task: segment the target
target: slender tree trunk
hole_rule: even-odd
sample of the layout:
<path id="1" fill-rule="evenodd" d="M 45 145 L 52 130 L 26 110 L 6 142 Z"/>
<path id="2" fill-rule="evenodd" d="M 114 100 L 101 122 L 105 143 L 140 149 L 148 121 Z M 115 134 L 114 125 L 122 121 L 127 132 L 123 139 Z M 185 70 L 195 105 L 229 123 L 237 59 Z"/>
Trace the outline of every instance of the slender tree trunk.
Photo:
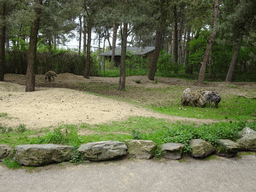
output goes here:
<path id="1" fill-rule="evenodd" d="M 56 53 L 57 40 L 57 36 L 54 36 L 54 53 Z"/>
<path id="2" fill-rule="evenodd" d="M 127 43 L 128 23 L 124 23 L 123 25 L 122 36 L 122 40 L 121 45 L 122 43 L 121 58 L 120 74 L 119 83 L 119 88 L 117 89 L 121 90 L 125 90 L 125 80 L 126 76 L 125 71 L 126 67 L 125 63 L 126 59 L 126 51 Z"/>
<path id="3" fill-rule="evenodd" d="M 181 21 L 180 24 L 178 31 L 178 62 L 181 63 L 182 61 L 182 37 L 183 25 L 182 27 L 183 23 Z"/>
<path id="4" fill-rule="evenodd" d="M 6 3 L 5 1 L 0 3 L 0 81 L 4 81 L 5 67 L 5 31 L 6 33 L 5 20 Z"/>
<path id="5" fill-rule="evenodd" d="M 112 50 L 112 46 L 110 42 L 110 38 L 109 40 L 110 36 L 109 30 L 107 30 L 107 38 L 109 45 L 109 49 Z"/>
<path id="6" fill-rule="evenodd" d="M 183 65 L 185 65 L 186 51 L 186 42 L 187 28 L 185 28 L 184 33 L 184 39 L 183 44 L 182 48 L 183 46 L 182 53 L 182 61 Z"/>
<path id="7" fill-rule="evenodd" d="M 81 53 L 81 48 L 82 34 L 82 17 L 83 16 L 79 15 L 79 42 L 78 55 L 82 54 Z"/>
<path id="8" fill-rule="evenodd" d="M 188 27 L 187 35 L 186 46 L 186 50 L 185 65 L 185 73 L 188 74 L 193 74 L 193 69 L 191 65 L 189 63 L 189 46 L 190 38 L 191 26 Z"/>
<path id="9" fill-rule="evenodd" d="M 164 34 L 165 34 L 166 27 L 167 11 L 164 6 L 166 2 L 163 0 L 161 0 L 161 14 L 160 19 L 158 24 L 158 28 L 156 32 L 155 50 L 154 56 L 150 67 L 148 78 L 150 80 L 154 80 L 154 77 L 157 70 L 157 64 L 159 56 L 161 49 L 163 49 Z"/>
<path id="10" fill-rule="evenodd" d="M 90 20 L 87 24 L 88 39 L 87 40 L 87 50 L 86 63 L 84 75 L 84 79 L 85 78 L 89 79 L 90 65 L 90 61 L 91 53 L 90 49 L 91 39 L 91 33 L 92 25 Z"/>
<path id="11" fill-rule="evenodd" d="M 230 65 L 225 81 L 227 82 L 231 82 L 232 80 L 233 73 L 235 66 L 237 58 L 241 45 L 243 37 L 243 36 L 242 34 L 235 48 L 234 52 Z"/>
<path id="12" fill-rule="evenodd" d="M 198 86 L 202 86 L 204 84 L 204 80 L 205 76 L 206 66 L 209 60 L 210 55 L 212 46 L 216 35 L 216 27 L 218 15 L 219 4 L 219 0 L 215 0 L 214 8 L 214 12 L 213 27 L 213 31 L 211 35 L 210 34 L 210 39 L 208 41 L 204 56 L 202 63 L 201 61 L 201 66 L 199 74 L 198 82 Z"/>
<path id="13" fill-rule="evenodd" d="M 163 34 L 160 28 L 159 28 L 156 33 L 155 51 L 154 55 L 150 68 L 148 78 L 150 80 L 154 80 L 155 75 L 157 68 L 157 64 L 158 60 L 162 45 L 163 41 Z"/>
<path id="14" fill-rule="evenodd" d="M 111 61 L 114 65 L 115 48 L 116 48 L 117 31 L 117 27 L 118 28 L 116 21 L 115 20 L 113 27 L 113 35 L 112 50 L 112 54 Z"/>
<path id="15" fill-rule="evenodd" d="M 178 64 L 178 23 L 177 8 L 175 3 L 174 8 L 174 62 L 175 66 Z M 177 75 L 178 71 L 176 67 L 175 68 L 174 73 L 176 73 Z"/>
<path id="16" fill-rule="evenodd" d="M 98 45 L 98 56 L 100 54 L 100 50 L 101 36 L 99 32 L 98 36 L 99 34 Z M 103 49 L 104 51 L 104 47 L 103 45 Z"/>
<path id="17" fill-rule="evenodd" d="M 83 27 L 83 34 L 84 38 L 83 41 L 84 39 L 83 44 L 83 54 L 86 55 L 86 46 L 87 48 L 86 43 L 86 39 L 87 41 L 86 36 L 87 31 L 86 28 L 86 16 L 84 16 L 83 19 L 84 22 Z"/>
<path id="18" fill-rule="evenodd" d="M 26 92 L 31 92 L 35 90 L 35 67 L 34 67 L 36 59 L 37 43 L 37 37 L 39 28 L 40 18 L 42 6 L 42 0 L 38 0 L 38 4 L 35 5 L 36 18 L 35 19 L 32 24 L 30 34 L 30 39 L 28 55 L 28 63 L 26 75 Z"/>

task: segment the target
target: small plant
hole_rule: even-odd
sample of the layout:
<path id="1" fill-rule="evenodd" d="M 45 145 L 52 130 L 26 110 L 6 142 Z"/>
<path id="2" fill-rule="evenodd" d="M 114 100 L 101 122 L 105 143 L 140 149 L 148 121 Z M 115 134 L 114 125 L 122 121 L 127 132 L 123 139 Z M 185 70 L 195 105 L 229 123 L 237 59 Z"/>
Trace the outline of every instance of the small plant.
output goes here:
<path id="1" fill-rule="evenodd" d="M 73 156 L 71 158 L 70 162 L 73 163 L 79 163 L 83 160 L 81 160 L 80 152 L 77 150 L 73 150 Z"/>
<path id="2" fill-rule="evenodd" d="M 229 84 L 225 85 L 230 88 L 237 88 L 237 86 L 235 85 Z"/>
<path id="3" fill-rule="evenodd" d="M 6 117 L 7 115 L 7 113 L 0 113 L 0 117 Z"/>
<path id="4" fill-rule="evenodd" d="M 134 81 L 138 84 L 140 84 L 142 82 L 139 80 Z"/>
<path id="5" fill-rule="evenodd" d="M 17 162 L 18 161 L 12 160 L 9 158 L 5 158 L 3 162 L 4 166 L 5 165 L 10 169 L 19 169 L 23 167 Z"/>
<path id="6" fill-rule="evenodd" d="M 22 133 L 26 131 L 27 131 L 27 130 L 24 124 L 20 124 L 18 128 L 16 130 L 17 132 Z"/>
<path id="7" fill-rule="evenodd" d="M 132 134 L 131 134 L 134 140 L 135 139 L 137 140 L 141 139 L 141 135 L 142 135 L 140 131 L 136 130 L 132 130 Z"/>
<path id="8" fill-rule="evenodd" d="M 155 84 L 159 83 L 158 82 L 158 79 L 156 79 L 152 82 Z"/>

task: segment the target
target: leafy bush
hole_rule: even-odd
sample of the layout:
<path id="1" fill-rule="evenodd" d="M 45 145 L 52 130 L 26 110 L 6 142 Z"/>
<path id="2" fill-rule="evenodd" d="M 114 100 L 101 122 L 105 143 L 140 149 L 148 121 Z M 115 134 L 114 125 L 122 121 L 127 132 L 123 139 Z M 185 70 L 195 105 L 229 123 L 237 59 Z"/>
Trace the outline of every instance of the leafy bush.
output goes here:
<path id="1" fill-rule="evenodd" d="M 182 70 L 182 65 L 181 63 L 177 63 L 175 64 L 172 59 L 172 55 L 170 54 L 165 53 L 165 50 L 162 50 L 160 53 L 160 54 L 157 65 L 157 69 L 161 76 L 166 77 L 170 77 L 173 72 L 178 73 L 179 70 Z"/>

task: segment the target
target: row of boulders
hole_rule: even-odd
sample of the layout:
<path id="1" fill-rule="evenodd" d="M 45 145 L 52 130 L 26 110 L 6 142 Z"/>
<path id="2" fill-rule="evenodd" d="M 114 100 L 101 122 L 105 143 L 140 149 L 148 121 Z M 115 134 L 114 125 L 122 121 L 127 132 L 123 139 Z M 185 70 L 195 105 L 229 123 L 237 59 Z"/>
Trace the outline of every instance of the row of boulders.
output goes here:
<path id="1" fill-rule="evenodd" d="M 77 150 L 80 154 L 80 158 L 84 160 L 97 161 L 109 160 L 129 155 L 136 158 L 145 159 L 149 159 L 153 157 L 158 146 L 153 141 L 143 140 L 126 140 L 125 142 L 113 141 L 105 141 L 82 144 Z M 6 145 L 0 145 L 0 160 L 12 156 L 19 164 L 27 166 L 40 166 L 53 163 L 58 163 L 71 160 L 76 150 L 71 146 L 51 144 L 34 144 L 32 145 L 21 145 L 15 146 L 14 150 L 10 147 Z M 217 149 L 208 142 L 201 139 L 194 139 L 189 142 L 192 150 L 191 156 L 197 158 L 205 157 L 216 152 L 218 155 L 228 157 L 234 157 L 238 151 L 256 151 L 256 131 L 246 127 L 239 133 L 241 138 L 234 142 L 230 140 L 224 139 L 219 140 L 219 146 Z M 163 157 L 176 160 L 182 158 L 182 153 L 184 145 L 180 143 L 166 143 L 162 145 L 162 153 Z"/>

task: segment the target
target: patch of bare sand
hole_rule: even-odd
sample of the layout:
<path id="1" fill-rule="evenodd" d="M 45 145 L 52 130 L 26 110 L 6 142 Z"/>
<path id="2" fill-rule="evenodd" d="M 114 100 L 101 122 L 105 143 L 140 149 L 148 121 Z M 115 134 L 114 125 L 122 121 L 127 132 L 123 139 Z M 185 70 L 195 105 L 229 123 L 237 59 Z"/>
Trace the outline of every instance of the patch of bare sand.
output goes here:
<path id="1" fill-rule="evenodd" d="M 25 124 L 28 129 L 35 129 L 52 126 L 55 127 L 61 124 L 78 124 L 82 123 L 95 124 L 99 124 L 108 122 L 124 120 L 132 116 L 139 116 L 161 118 L 167 119 L 171 121 L 184 120 L 200 123 L 208 123 L 215 122 L 215 120 L 209 120 L 189 118 L 178 117 L 166 115 L 154 112 L 134 105 L 119 101 L 89 94 L 85 92 L 62 88 L 36 88 L 37 91 L 33 92 L 24 92 L 26 86 L 13 83 L 1 82 L 0 87 L 0 113 L 8 113 L 8 118 L 4 117 L 0 117 L 0 124 L 10 127 L 17 127 L 21 124 Z"/>

